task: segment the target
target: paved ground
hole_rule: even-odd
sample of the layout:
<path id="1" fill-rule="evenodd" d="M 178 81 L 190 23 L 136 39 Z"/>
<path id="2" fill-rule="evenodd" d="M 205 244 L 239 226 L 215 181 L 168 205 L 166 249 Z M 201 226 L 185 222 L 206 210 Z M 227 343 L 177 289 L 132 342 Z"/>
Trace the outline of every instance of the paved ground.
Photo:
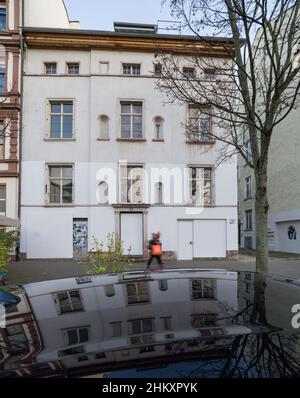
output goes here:
<path id="1" fill-rule="evenodd" d="M 7 283 L 18 284 L 59 278 L 79 276 L 87 273 L 86 270 L 78 261 L 72 260 L 27 260 L 9 264 Z M 202 260 L 165 262 L 165 268 L 218 268 L 227 269 L 235 271 L 255 271 L 255 258 L 252 253 L 241 255 L 239 260 Z M 281 257 L 270 257 L 270 273 L 277 274 L 291 278 L 300 279 L 300 258 L 285 255 Z M 137 263 L 132 266 L 132 269 L 146 269 L 146 263 Z M 156 269 L 157 265 L 153 262 L 152 269 Z"/>

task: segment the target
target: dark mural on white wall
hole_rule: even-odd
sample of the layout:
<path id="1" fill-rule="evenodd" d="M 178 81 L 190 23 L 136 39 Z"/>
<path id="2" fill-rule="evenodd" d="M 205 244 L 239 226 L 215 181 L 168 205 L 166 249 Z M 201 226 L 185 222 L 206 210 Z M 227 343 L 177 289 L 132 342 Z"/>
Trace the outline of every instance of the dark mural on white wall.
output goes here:
<path id="1" fill-rule="evenodd" d="M 297 238 L 297 232 L 294 226 L 289 226 L 288 231 L 288 236 L 290 240 L 296 240 Z"/>

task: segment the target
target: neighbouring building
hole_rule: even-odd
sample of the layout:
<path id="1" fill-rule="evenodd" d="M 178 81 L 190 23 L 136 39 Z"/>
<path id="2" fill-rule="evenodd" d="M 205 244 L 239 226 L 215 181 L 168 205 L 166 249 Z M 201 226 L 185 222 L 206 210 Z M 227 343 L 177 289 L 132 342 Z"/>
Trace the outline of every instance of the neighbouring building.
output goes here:
<path id="1" fill-rule="evenodd" d="M 21 9 L 21 0 L 1 0 L 0 3 L 0 215 L 15 219 L 19 218 L 18 217 L 19 177 L 19 145 L 20 123 L 21 59 L 21 48 L 20 50 L 21 36 L 20 32 L 22 14 Z"/>
<path id="2" fill-rule="evenodd" d="M 228 39 L 208 39 L 204 41 L 197 37 L 159 34 L 155 25 L 115 23 L 115 31 L 111 32 L 80 30 L 77 23 L 70 23 L 62 2 L 56 1 L 55 25 L 51 19 L 52 11 L 46 12 L 49 1 L 43 7 L 44 17 L 49 14 L 49 21 L 29 18 L 23 32 L 26 49 L 24 65 L 23 145 L 22 158 L 21 239 L 21 252 L 29 258 L 67 258 L 80 257 L 92 248 L 92 237 L 104 242 L 109 233 L 113 233 L 124 242 L 125 253 L 129 249 L 132 256 L 142 258 L 147 256 L 147 243 L 153 231 L 160 231 L 166 258 L 186 259 L 236 256 L 238 252 L 236 158 L 215 167 L 219 145 L 206 135 L 207 127 L 215 128 L 212 117 L 206 118 L 200 111 L 186 105 L 165 103 L 166 98 L 154 87 L 162 68 L 155 56 L 159 48 L 182 56 L 182 68 L 193 69 L 205 79 L 205 74 L 187 61 L 188 55 L 193 53 L 195 46 L 204 56 L 213 54 L 220 63 L 229 55 L 224 47 L 232 49 L 234 44 Z M 188 140 L 183 124 L 186 120 L 196 128 L 198 135 L 193 141 Z"/>

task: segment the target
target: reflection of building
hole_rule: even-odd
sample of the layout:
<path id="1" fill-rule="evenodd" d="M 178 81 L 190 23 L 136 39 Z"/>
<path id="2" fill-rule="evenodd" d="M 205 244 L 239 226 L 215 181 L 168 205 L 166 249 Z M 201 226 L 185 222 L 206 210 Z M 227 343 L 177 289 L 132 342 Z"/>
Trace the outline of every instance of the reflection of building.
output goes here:
<path id="1" fill-rule="evenodd" d="M 18 188 L 19 166 L 19 139 L 20 117 L 20 70 L 21 66 L 20 47 L 21 38 L 20 40 L 19 28 L 21 25 L 21 0 L 1 0 L 0 3 L 0 214 L 14 219 L 18 219 Z"/>
<path id="2" fill-rule="evenodd" d="M 153 363 L 166 357 L 176 359 L 187 359 L 192 356 L 200 357 L 211 356 L 221 357 L 226 355 L 226 347 L 230 341 L 230 336 L 247 329 L 233 326 L 230 320 L 221 320 L 237 307 L 237 285 L 235 273 L 221 272 L 195 272 L 192 276 L 187 273 L 169 272 L 165 275 L 154 274 L 147 280 L 119 280 L 118 276 L 99 277 L 91 278 L 91 282 L 83 283 L 74 279 L 32 284 L 24 286 L 36 317 L 43 340 L 44 348 L 36 357 L 37 363 L 54 362 L 59 361 L 66 369 L 103 365 L 105 369 L 127 366 L 131 361 L 135 361 L 135 366 L 148 360 Z M 214 345 L 214 352 L 205 353 Z"/>
<path id="3" fill-rule="evenodd" d="M 115 233 L 124 243 L 126 252 L 131 246 L 131 254 L 138 257 L 147 256 L 147 242 L 153 231 L 161 231 L 164 254 L 170 258 L 187 259 L 213 257 L 232 257 L 237 255 L 237 192 L 235 160 L 216 166 L 218 145 L 205 134 L 206 128 L 218 128 L 216 123 L 193 108 L 165 103 L 155 84 L 161 76 L 161 66 L 155 56 L 160 46 L 179 55 L 182 73 L 196 72 L 212 84 L 217 74 L 210 77 L 184 56 L 193 56 L 196 47 L 205 55 L 214 55 L 216 64 L 223 63 L 234 45 L 229 39 L 208 39 L 203 41 L 196 37 L 158 34 L 155 25 L 116 24 L 114 32 L 86 31 L 71 26 L 61 0 L 44 1 L 40 21 L 38 12 L 33 13 L 23 32 L 26 49 L 24 71 L 24 90 L 23 169 L 21 250 L 29 258 L 70 258 L 79 256 L 92 248 L 91 237 L 95 236 L 101 241 L 105 241 L 108 233 Z M 197 132 L 195 140 L 188 140 L 183 125 L 187 118 Z M 50 19 L 57 4 L 55 20 Z M 108 185 L 105 179 L 107 174 L 112 177 Z M 33 181 L 33 190 L 25 189 Z M 204 204 L 203 212 L 199 202 Z"/>

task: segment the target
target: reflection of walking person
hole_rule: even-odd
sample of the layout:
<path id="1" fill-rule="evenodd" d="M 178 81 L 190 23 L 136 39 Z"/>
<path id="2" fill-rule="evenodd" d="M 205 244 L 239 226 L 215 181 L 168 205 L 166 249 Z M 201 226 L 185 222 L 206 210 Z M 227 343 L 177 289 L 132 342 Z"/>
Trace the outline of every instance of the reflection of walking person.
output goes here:
<path id="1" fill-rule="evenodd" d="M 149 242 L 149 246 L 150 256 L 148 262 L 147 268 L 149 269 L 153 259 L 154 258 L 157 260 L 158 264 L 163 264 L 162 259 L 161 261 L 162 249 L 162 244 L 160 241 L 160 233 L 158 232 L 159 233 L 154 233 L 152 234 L 152 238 Z"/>

